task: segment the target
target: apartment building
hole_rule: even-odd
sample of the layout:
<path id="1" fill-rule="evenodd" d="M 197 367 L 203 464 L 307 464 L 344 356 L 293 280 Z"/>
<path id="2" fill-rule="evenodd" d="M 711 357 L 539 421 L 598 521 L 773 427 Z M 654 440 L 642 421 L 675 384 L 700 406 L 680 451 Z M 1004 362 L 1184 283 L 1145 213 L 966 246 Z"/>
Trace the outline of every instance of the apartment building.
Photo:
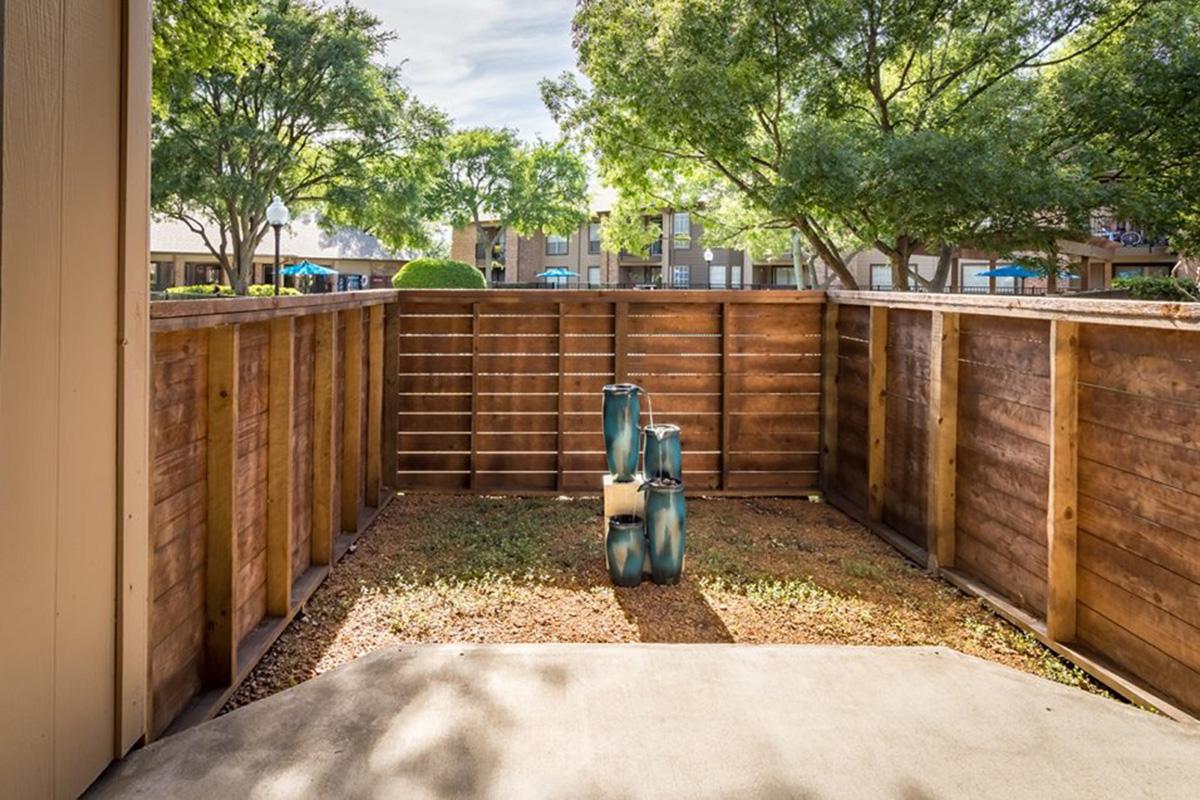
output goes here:
<path id="1" fill-rule="evenodd" d="M 646 251 L 636 253 L 604 251 L 600 238 L 600 221 L 606 212 L 598 210 L 592 220 L 567 236 L 549 236 L 539 233 L 526 238 L 507 231 L 490 255 L 485 253 L 472 226 L 453 230 L 451 250 L 453 258 L 473 264 L 486 272 L 495 285 L 524 285 L 548 282 L 536 276 L 551 269 L 560 268 L 576 273 L 579 277 L 558 282 L 570 286 L 605 286 L 675 288 L 748 288 L 749 284 L 743 251 L 704 245 L 702 224 L 687 211 L 665 211 L 650 220 L 664 233 Z"/>
<path id="2" fill-rule="evenodd" d="M 581 288 L 602 286 L 707 289 L 792 288 L 797 285 L 790 255 L 750 259 L 743 250 L 705 246 L 702 224 L 687 211 L 667 211 L 653 215 L 653 222 L 664 234 L 646 250 L 638 253 L 604 251 L 600 239 L 600 222 L 606 211 L 597 211 L 593 220 L 567 236 L 519 236 L 508 230 L 487 258 L 472 226 L 454 230 L 452 237 L 452 257 L 484 269 L 493 284 L 520 286 L 554 284 Z M 1059 281 L 1056 288 L 1078 290 L 1110 288 L 1113 279 L 1125 275 L 1168 275 L 1178 256 L 1160 244 L 1129 246 L 1098 235 L 1082 242 L 1060 241 L 1058 251 L 1070 261 L 1071 279 Z M 994 253 L 964 249 L 953 258 L 946 290 L 967 293 L 1011 293 L 1022 289 L 1037 292 L 1047 289 L 1045 280 L 1031 279 L 1022 283 L 1013 278 L 990 278 L 979 275 L 1004 262 Z M 848 258 L 848 268 L 861 289 L 887 290 L 892 286 L 891 265 L 886 255 L 874 248 L 858 251 Z M 934 276 L 938 256 L 919 252 L 909 261 L 912 270 L 927 280 Z M 554 281 L 536 277 L 553 268 L 566 269 L 579 277 Z M 817 281 L 824 286 L 828 279 L 824 265 L 817 264 Z"/>

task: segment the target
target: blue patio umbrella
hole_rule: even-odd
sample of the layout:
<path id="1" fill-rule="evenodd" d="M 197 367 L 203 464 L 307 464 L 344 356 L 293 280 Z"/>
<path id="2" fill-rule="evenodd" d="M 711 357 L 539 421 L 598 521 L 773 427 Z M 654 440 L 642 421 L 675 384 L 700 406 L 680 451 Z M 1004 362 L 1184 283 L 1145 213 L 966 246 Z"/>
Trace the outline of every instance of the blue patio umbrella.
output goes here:
<path id="1" fill-rule="evenodd" d="M 1038 277 L 1040 273 L 1015 264 L 1010 264 L 974 274 L 978 277 L 1015 278 L 1023 279 Z"/>
<path id="2" fill-rule="evenodd" d="M 290 265 L 285 267 L 281 270 L 281 275 L 294 276 L 327 276 L 336 275 L 337 271 L 308 261 L 304 261 L 299 263 Z"/>
<path id="3" fill-rule="evenodd" d="M 537 278 L 547 278 L 558 279 L 575 277 L 579 277 L 578 273 L 569 270 L 564 268 L 551 268 L 541 273 L 537 274 Z"/>

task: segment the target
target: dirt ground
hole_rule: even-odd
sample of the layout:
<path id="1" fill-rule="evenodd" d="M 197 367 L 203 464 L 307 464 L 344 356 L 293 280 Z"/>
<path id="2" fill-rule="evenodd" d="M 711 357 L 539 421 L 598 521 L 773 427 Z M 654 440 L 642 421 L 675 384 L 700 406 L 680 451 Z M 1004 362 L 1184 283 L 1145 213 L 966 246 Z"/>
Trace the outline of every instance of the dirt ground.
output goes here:
<path id="1" fill-rule="evenodd" d="M 719 642 L 946 646 L 1089 691 L 1104 693 L 1085 674 L 950 585 L 925 574 L 864 528 L 829 506 L 796 499 L 690 499 L 688 505 L 688 554 L 684 578 L 677 587 L 657 587 L 648 581 L 634 589 L 613 588 L 604 565 L 602 508 L 598 499 L 536 499 L 411 495 L 396 497 L 337 567 L 231 700 L 227 710 L 287 688 L 380 647 L 405 643 L 503 642 Z"/>

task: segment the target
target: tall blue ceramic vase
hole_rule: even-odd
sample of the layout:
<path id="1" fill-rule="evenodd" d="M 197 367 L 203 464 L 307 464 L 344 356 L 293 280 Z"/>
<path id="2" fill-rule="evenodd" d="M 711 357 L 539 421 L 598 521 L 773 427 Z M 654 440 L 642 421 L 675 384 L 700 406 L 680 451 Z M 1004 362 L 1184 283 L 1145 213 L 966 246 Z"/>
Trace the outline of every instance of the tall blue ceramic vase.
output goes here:
<path id="1" fill-rule="evenodd" d="M 643 576 L 646 554 L 645 528 L 643 519 L 635 515 L 620 515 L 610 517 L 605 543 L 606 547 L 606 559 L 612 581 L 615 585 L 623 587 L 634 587 L 640 584 Z"/>
<path id="2" fill-rule="evenodd" d="M 637 469 L 639 451 L 640 387 L 633 384 L 612 384 L 604 387 L 602 408 L 604 436 L 608 470 L 617 482 L 631 482 Z"/>
<path id="3" fill-rule="evenodd" d="M 670 479 L 650 480 L 641 487 L 646 492 L 645 507 L 646 531 L 648 536 L 652 578 L 655 584 L 669 585 L 678 583 L 682 574 L 686 545 L 686 508 L 683 482 Z"/>
<path id="4" fill-rule="evenodd" d="M 680 428 L 673 424 L 659 424 L 645 426 L 644 463 L 645 479 L 650 480 L 658 478 L 671 478 L 678 481 L 682 481 Z"/>

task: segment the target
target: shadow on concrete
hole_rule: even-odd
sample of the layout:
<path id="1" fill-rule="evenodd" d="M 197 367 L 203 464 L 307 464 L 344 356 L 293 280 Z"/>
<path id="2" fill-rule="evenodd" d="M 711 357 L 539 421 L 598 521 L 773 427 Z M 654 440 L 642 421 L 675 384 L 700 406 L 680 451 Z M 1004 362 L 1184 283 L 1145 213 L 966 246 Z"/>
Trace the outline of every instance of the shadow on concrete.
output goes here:
<path id="1" fill-rule="evenodd" d="M 685 575 L 680 584 L 673 586 L 656 586 L 648 581 L 635 588 L 615 588 L 615 597 L 626 618 L 637 626 L 640 642 L 730 643 L 735 640 L 722 620 L 704 597 Z"/>

